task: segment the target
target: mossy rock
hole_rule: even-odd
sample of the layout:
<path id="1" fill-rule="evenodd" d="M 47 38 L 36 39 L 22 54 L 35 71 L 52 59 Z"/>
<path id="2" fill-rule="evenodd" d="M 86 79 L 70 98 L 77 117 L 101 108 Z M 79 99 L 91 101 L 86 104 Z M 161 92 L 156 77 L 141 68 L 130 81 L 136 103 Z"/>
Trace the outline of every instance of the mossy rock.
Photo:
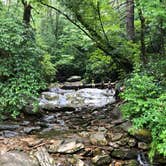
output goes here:
<path id="1" fill-rule="evenodd" d="M 135 130 L 130 133 L 138 140 L 143 142 L 150 143 L 152 139 L 151 134 L 151 132 L 149 130 L 145 129 L 137 129 L 139 130 Z"/>
<path id="2" fill-rule="evenodd" d="M 135 160 L 130 160 L 127 165 L 128 166 L 139 166 L 138 162 Z"/>

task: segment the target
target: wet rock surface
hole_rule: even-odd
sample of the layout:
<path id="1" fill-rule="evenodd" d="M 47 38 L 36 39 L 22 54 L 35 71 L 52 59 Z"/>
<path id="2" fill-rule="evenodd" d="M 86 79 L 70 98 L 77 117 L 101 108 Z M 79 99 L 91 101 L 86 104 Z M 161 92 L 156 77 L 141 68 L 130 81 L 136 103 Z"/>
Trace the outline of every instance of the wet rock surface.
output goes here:
<path id="1" fill-rule="evenodd" d="M 112 90 L 106 89 L 88 88 L 77 90 L 64 90 L 57 88 L 55 88 L 53 92 L 53 90 L 49 92 L 43 92 L 42 95 L 41 99 L 39 104 L 40 108 L 48 110 L 55 111 L 59 109 L 68 108 L 79 109 L 88 108 L 98 108 L 103 107 L 109 104 L 115 103 L 114 93 L 116 93 Z"/>

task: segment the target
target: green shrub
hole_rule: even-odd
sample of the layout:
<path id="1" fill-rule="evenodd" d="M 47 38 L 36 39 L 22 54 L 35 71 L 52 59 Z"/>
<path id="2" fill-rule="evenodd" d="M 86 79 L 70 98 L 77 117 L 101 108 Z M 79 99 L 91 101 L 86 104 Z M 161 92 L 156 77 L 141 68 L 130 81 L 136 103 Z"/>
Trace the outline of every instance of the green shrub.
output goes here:
<path id="1" fill-rule="evenodd" d="M 109 56 L 104 55 L 104 54 L 101 50 L 97 50 L 91 54 L 89 60 L 87 61 L 86 68 L 85 78 L 88 82 L 92 80 L 95 80 L 96 82 L 103 81 L 108 81 L 115 72 L 116 74 L 116 66 L 113 62 L 112 58 Z"/>
<path id="2" fill-rule="evenodd" d="M 166 128 L 165 130 L 166 124 L 166 92 L 157 85 L 154 81 L 154 77 L 146 75 L 147 74 L 141 74 L 135 73 L 132 78 L 127 81 L 126 83 L 126 87 L 125 91 L 121 94 L 122 100 L 123 98 L 125 102 L 121 107 L 122 112 L 125 117 L 126 118 L 131 119 L 131 120 L 133 124 L 133 129 L 142 129 L 144 128 L 150 130 L 152 135 L 152 139 L 150 155 L 151 159 L 156 153 L 160 153 L 166 156 Z"/>
<path id="3" fill-rule="evenodd" d="M 55 66 L 56 65 L 51 62 L 51 57 L 52 59 L 51 55 L 47 54 L 46 53 L 43 57 L 42 61 L 41 62 L 44 72 L 43 74 L 45 78 L 47 81 L 51 81 L 55 79 L 56 71 L 57 73 Z"/>
<path id="4" fill-rule="evenodd" d="M 158 81 L 158 83 L 164 86 L 166 85 L 166 59 L 163 55 L 163 57 L 160 55 L 154 54 L 156 55 L 149 55 L 150 59 L 149 57 L 149 64 L 148 62 L 146 69 L 147 67 L 147 71 L 148 73 L 153 75 Z"/>
<path id="5" fill-rule="evenodd" d="M 1 16 L 0 19 L 0 113 L 1 115 L 5 113 L 10 114 L 14 117 L 18 115 L 21 109 L 33 98 L 33 99 L 38 96 L 38 91 L 46 86 L 43 80 L 42 74 L 43 70 L 42 66 L 40 62 L 42 58 L 41 52 L 34 39 L 34 34 L 32 28 L 26 28 L 22 23 L 15 19 L 11 17 L 6 17 Z"/>

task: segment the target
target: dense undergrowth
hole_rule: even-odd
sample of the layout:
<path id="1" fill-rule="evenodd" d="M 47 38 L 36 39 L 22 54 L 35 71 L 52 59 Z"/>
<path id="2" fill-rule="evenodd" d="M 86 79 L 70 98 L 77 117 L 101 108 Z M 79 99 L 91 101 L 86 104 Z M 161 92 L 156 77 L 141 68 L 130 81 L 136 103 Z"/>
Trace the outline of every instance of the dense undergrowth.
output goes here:
<path id="1" fill-rule="evenodd" d="M 131 120 L 133 125 L 133 131 L 137 131 L 134 129 L 147 129 L 151 131 L 152 137 L 151 150 L 149 155 L 150 155 L 151 159 L 156 153 L 157 152 L 161 154 L 166 155 L 166 122 L 165 120 L 166 116 L 166 89 L 161 87 L 155 79 L 155 77 L 147 75 L 148 74 L 139 72 L 133 74 L 131 78 L 126 81 L 126 87 L 125 91 L 121 94 L 122 100 L 123 98 L 125 102 L 121 107 L 122 112 L 124 116 L 124 117 Z"/>
<path id="2" fill-rule="evenodd" d="M 41 63 L 42 59 L 42 53 L 38 46 L 36 45 L 34 37 L 35 34 L 31 28 L 26 29 L 25 25 L 18 20 L 14 19 L 10 15 L 7 17 L 1 17 L 0 22 L 0 65 L 0 106 L 0 115 L 5 113 L 10 114 L 15 117 L 17 116 L 22 109 L 29 101 L 38 96 L 38 91 L 45 87 L 45 82 L 43 76 L 43 71 Z"/>

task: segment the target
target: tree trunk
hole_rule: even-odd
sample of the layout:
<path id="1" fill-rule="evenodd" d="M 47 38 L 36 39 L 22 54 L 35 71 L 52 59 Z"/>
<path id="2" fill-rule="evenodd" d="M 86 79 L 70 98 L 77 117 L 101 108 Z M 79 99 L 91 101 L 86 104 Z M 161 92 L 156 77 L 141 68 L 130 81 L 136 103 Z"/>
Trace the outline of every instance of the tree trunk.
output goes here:
<path id="1" fill-rule="evenodd" d="M 26 25 L 30 25 L 31 13 L 32 8 L 30 4 L 26 1 L 22 0 L 23 6 L 24 4 L 24 8 L 23 21 L 24 21 Z"/>
<path id="2" fill-rule="evenodd" d="M 159 23 L 160 39 L 160 49 L 161 47 L 160 53 L 161 55 L 165 55 L 165 39 L 164 41 L 165 37 L 164 30 L 164 25 L 163 27 L 164 22 L 162 18 L 160 18 Z M 160 0 L 160 4 L 161 3 L 164 1 Z"/>
<path id="3" fill-rule="evenodd" d="M 134 28 L 135 30 L 134 25 L 134 0 L 127 0 L 126 3 L 126 30 L 128 39 L 134 41 L 135 36 L 135 32 Z"/>
<path id="4" fill-rule="evenodd" d="M 145 42 L 145 30 L 146 26 L 145 21 L 145 17 L 144 17 L 142 9 L 140 5 L 140 1 L 138 0 L 136 0 L 136 5 L 138 10 L 138 14 L 141 24 L 140 40 L 141 46 L 141 58 L 143 65 L 146 65 L 147 63 L 146 49 Z"/>
<path id="5" fill-rule="evenodd" d="M 146 51 L 145 40 L 145 25 L 146 27 L 145 23 L 145 19 L 142 12 L 142 10 L 139 6 L 138 12 L 139 10 L 139 16 L 141 23 L 141 32 L 140 36 L 141 46 L 141 53 L 142 61 L 144 65 L 147 63 Z"/>

